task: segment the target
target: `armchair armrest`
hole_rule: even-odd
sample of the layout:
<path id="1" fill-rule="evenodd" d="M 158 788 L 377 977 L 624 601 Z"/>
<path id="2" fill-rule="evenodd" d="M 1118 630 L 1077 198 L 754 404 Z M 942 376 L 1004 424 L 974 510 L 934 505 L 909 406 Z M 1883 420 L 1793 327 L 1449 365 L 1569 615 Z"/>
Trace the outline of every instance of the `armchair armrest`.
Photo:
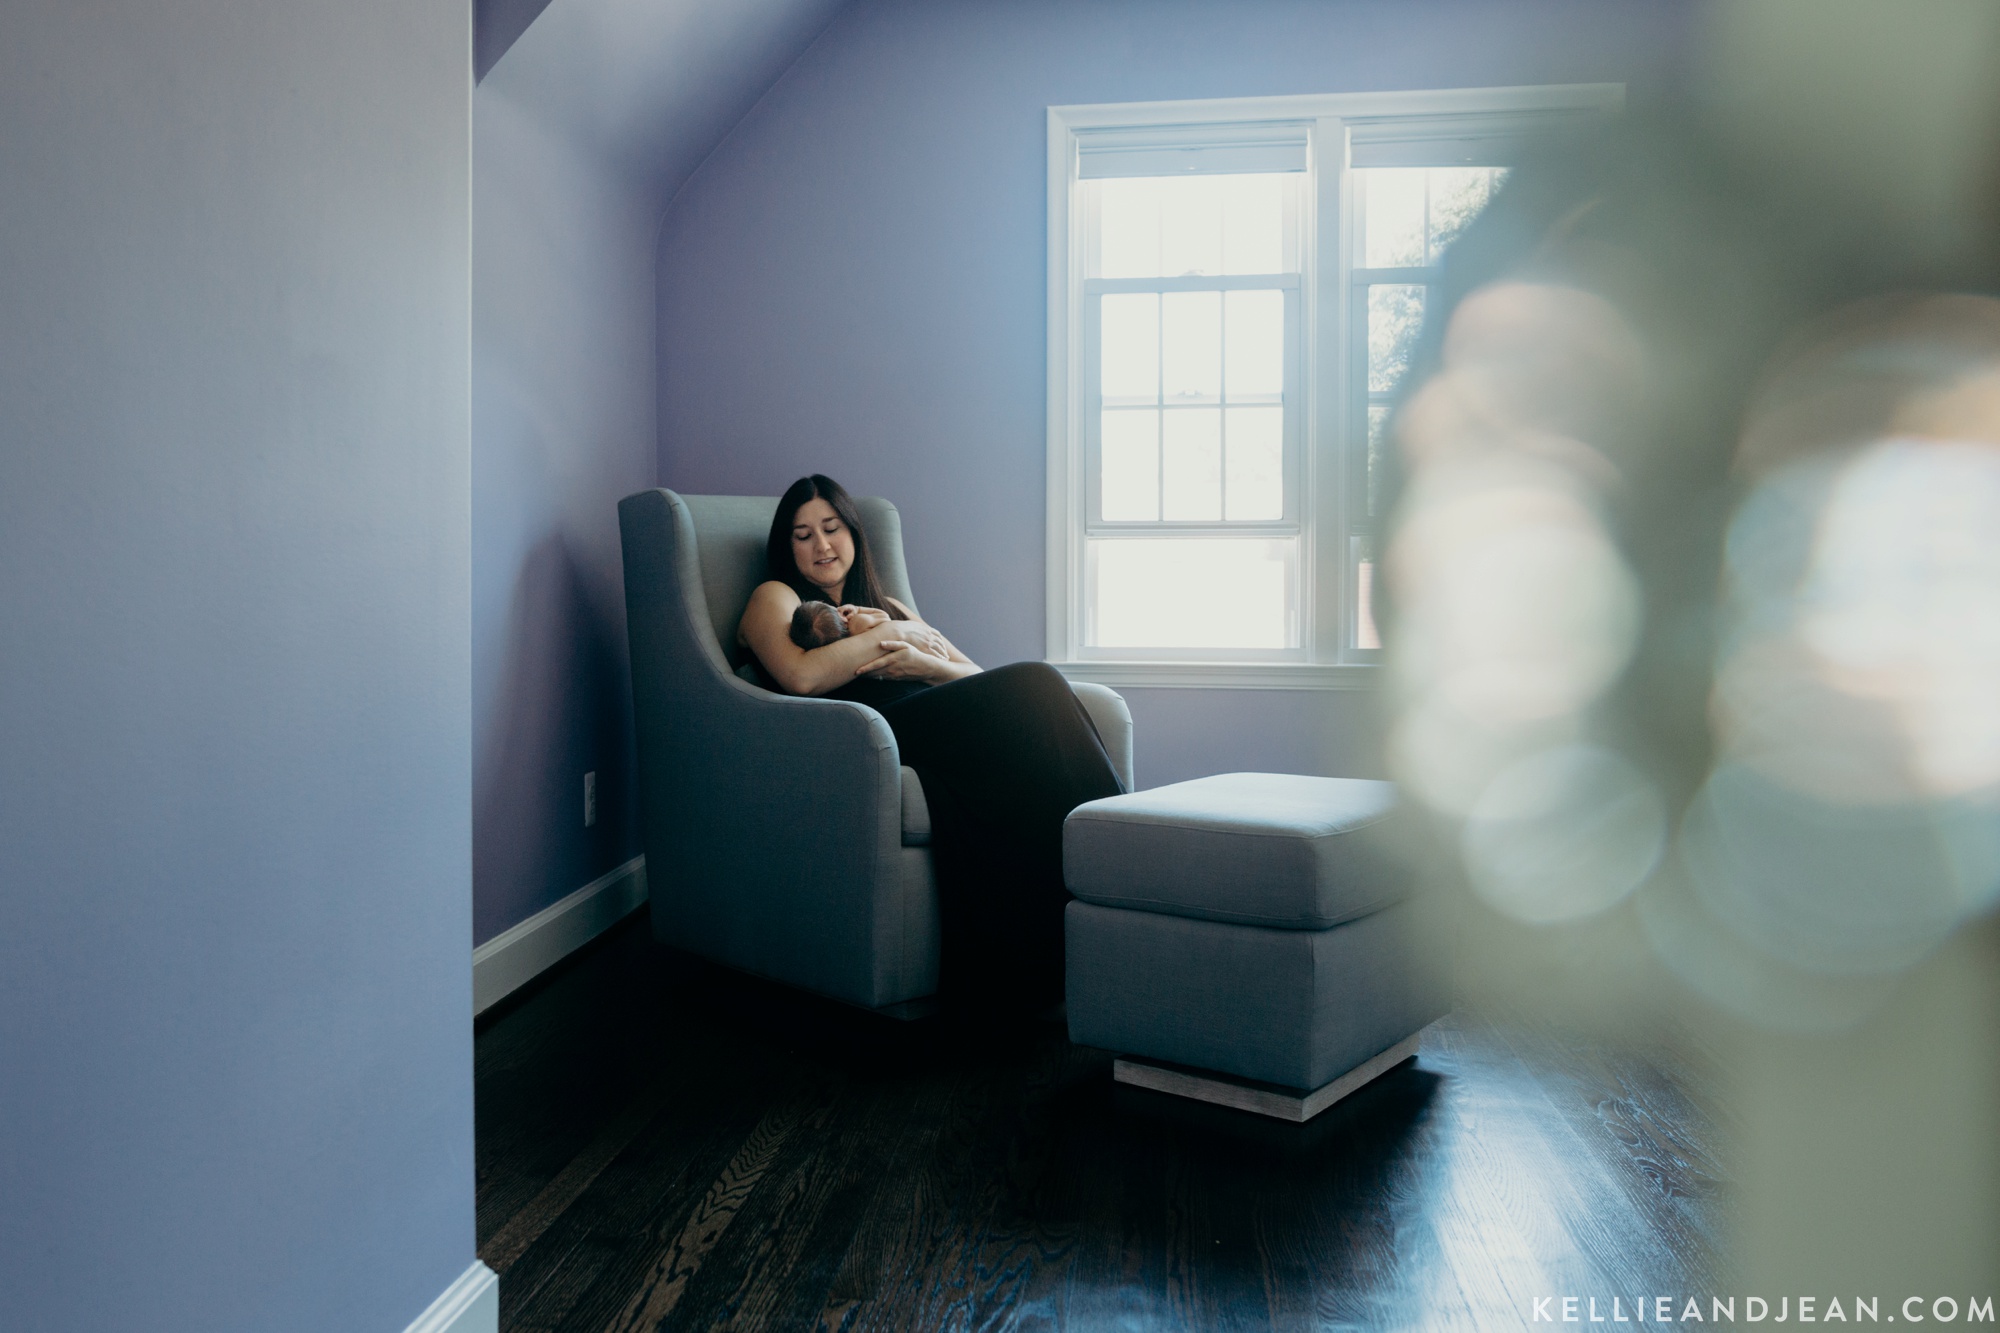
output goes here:
<path id="1" fill-rule="evenodd" d="M 1133 723 L 1129 708 L 1121 696 L 1109 687 L 1097 683 L 1072 681 L 1071 687 L 1095 725 L 1119 779 L 1127 791 L 1135 790 L 1133 747 Z"/>
<path id="2" fill-rule="evenodd" d="M 730 678 L 728 703 L 712 700 L 685 718 L 670 748 L 679 759 L 648 765 L 648 867 L 657 926 L 667 926 L 678 944 L 758 973 L 863 1004 L 879 1003 L 874 961 L 884 956 L 882 933 L 894 913 L 901 839 L 901 769 L 895 740 L 878 714 L 856 703 L 774 695 Z"/>

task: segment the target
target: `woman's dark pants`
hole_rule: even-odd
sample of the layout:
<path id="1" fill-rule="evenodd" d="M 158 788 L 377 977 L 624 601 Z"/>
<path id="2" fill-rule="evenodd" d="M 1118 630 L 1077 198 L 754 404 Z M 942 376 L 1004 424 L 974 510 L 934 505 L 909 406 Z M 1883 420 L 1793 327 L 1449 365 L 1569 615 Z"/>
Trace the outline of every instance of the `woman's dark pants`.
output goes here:
<path id="1" fill-rule="evenodd" d="M 971 1008 L 1042 1008 L 1061 999 L 1063 984 L 1063 911 L 1068 898 L 1062 876 L 1062 827 L 1066 815 L 1079 804 L 1123 791 L 1093 723 L 1063 676 L 1045 663 L 1024 661 L 918 692 L 880 709 L 895 734 L 903 763 L 918 771 L 932 819 L 932 852 L 940 899 L 942 939 L 940 995 L 946 1002 Z"/>

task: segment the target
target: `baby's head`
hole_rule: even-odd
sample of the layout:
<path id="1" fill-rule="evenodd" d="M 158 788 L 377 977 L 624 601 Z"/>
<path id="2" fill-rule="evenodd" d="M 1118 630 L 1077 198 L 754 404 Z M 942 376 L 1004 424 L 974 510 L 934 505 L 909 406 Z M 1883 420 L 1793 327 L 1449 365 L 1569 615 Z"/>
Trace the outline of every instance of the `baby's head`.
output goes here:
<path id="1" fill-rule="evenodd" d="M 798 647 L 809 650 L 835 642 L 848 636 L 849 630 L 844 618 L 834 606 L 822 601 L 805 601 L 797 608 L 791 621 L 790 637 Z"/>

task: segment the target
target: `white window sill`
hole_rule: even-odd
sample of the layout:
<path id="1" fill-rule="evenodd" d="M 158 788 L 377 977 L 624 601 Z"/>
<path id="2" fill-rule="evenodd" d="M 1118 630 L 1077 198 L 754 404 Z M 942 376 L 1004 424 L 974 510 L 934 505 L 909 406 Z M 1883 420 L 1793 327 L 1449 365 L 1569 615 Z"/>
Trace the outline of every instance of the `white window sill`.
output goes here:
<path id="1" fill-rule="evenodd" d="M 1381 667 L 1371 664 L 1223 663 L 1138 661 L 1073 661 L 1051 663 L 1069 680 L 1097 683 L 1112 687 L 1292 690 L 1342 690 L 1375 688 L 1381 680 Z"/>

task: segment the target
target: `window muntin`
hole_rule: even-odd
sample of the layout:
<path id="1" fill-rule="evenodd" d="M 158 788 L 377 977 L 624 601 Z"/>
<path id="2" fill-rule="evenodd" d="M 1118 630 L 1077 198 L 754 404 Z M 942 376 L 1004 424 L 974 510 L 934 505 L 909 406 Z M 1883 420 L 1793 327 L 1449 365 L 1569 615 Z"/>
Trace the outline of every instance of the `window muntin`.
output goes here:
<path id="1" fill-rule="evenodd" d="M 1385 425 L 1437 279 L 1438 258 L 1524 148 L 1621 106 L 1622 88 L 1592 85 L 1050 108 L 1049 655 L 1079 677 L 1108 683 L 1332 687 L 1365 684 L 1377 653 L 1367 577 L 1384 500 Z M 1251 402 L 1252 377 L 1236 373 L 1229 352 L 1252 332 L 1229 327 L 1227 301 L 1236 290 L 1282 304 L 1283 374 L 1271 401 Z M 1199 582 L 1260 611 L 1199 628 L 1186 623 L 1192 587 Z M 1280 192 L 1280 268 L 1257 272 L 1270 261 L 1270 190 Z M 1224 178 L 1272 177 L 1260 202 Z M 1378 285 L 1374 364 L 1371 384 L 1369 297 Z M 1365 172 L 1375 173 L 1373 236 L 1364 191 Z M 1168 307 L 1168 295 L 1207 295 Z M 1152 299 L 1107 305 L 1113 295 Z"/>

